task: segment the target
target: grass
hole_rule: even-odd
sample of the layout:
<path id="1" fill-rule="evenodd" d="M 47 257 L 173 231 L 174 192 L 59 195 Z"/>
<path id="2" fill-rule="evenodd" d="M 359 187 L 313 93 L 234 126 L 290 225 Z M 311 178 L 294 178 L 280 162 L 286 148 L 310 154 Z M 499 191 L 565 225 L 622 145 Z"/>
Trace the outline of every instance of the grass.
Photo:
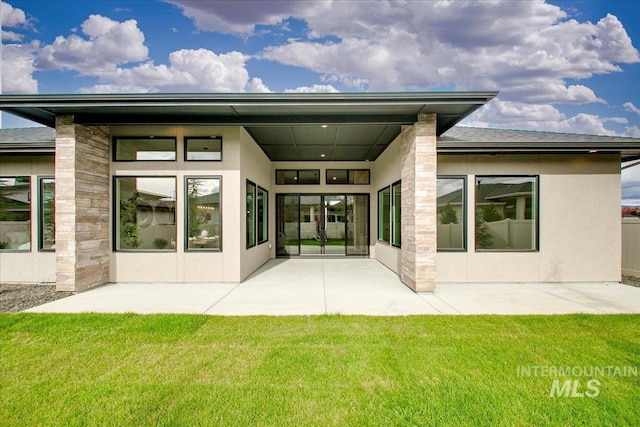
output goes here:
<path id="1" fill-rule="evenodd" d="M 0 425 L 272 425 L 276 426 L 329 425 L 636 425 L 640 417 L 640 376 L 601 376 L 598 397 L 549 397 L 553 379 L 578 379 L 583 390 L 589 377 L 518 376 L 519 366 L 638 366 L 640 362 L 640 317 L 631 315 L 607 316 L 418 316 L 385 318 L 332 316 L 304 317 L 216 317 L 181 315 L 97 315 L 1 314 L 0 319 Z"/>

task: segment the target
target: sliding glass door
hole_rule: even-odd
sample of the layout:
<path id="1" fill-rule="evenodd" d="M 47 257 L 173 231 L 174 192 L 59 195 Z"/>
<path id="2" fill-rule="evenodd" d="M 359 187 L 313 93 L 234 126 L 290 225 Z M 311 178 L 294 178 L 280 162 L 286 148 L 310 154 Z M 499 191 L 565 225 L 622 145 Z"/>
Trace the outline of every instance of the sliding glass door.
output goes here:
<path id="1" fill-rule="evenodd" d="M 368 255 L 369 245 L 368 231 L 369 227 L 369 195 L 328 194 L 277 194 L 276 217 L 278 234 L 277 239 L 277 256 L 306 255 Z"/>

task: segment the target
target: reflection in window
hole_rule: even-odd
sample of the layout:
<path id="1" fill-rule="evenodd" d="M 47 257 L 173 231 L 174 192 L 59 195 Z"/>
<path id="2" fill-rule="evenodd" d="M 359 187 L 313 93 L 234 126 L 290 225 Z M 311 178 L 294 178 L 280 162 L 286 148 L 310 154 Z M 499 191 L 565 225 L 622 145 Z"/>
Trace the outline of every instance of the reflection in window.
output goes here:
<path id="1" fill-rule="evenodd" d="M 391 229 L 390 212 L 391 201 L 390 192 L 390 187 L 385 187 L 378 192 L 378 240 L 389 243 L 390 241 L 390 227 Z"/>
<path id="2" fill-rule="evenodd" d="M 222 141 L 221 137 L 209 137 L 207 138 L 203 137 L 197 138 L 190 137 L 185 138 L 186 144 L 186 148 L 185 152 L 187 161 L 220 161 L 222 154 Z"/>
<path id="3" fill-rule="evenodd" d="M 26 176 L 19 176 L 17 177 L 0 177 L 0 249 L 5 250 L 16 250 L 29 251 L 31 247 L 30 219 L 31 215 L 30 177 Z"/>
<path id="4" fill-rule="evenodd" d="M 150 138 L 115 138 L 114 160 L 119 161 L 176 161 L 176 142 L 175 138 Z"/>
<path id="5" fill-rule="evenodd" d="M 213 178 L 187 178 L 187 213 L 186 217 L 187 223 L 187 250 L 198 249 L 212 249 L 217 250 L 221 249 L 221 221 L 220 198 L 220 185 L 221 179 L 217 177 Z"/>
<path id="6" fill-rule="evenodd" d="M 439 177 L 437 180 L 437 213 L 438 217 L 437 234 L 437 250 L 461 250 L 465 249 L 465 225 L 466 221 L 465 216 L 466 211 L 465 200 L 465 177 Z"/>
<path id="7" fill-rule="evenodd" d="M 476 190 L 475 211 L 476 215 L 475 230 L 476 250 L 537 250 L 537 177 L 484 177 L 478 176 L 476 180 Z"/>
<path id="8" fill-rule="evenodd" d="M 256 189 L 256 185 L 248 180 L 246 186 L 246 244 L 247 248 L 252 247 L 256 245 L 256 222 L 255 211 Z"/>
<path id="9" fill-rule="evenodd" d="M 320 172 L 318 169 L 288 170 L 280 170 L 276 170 L 276 184 L 282 185 L 312 184 L 310 185 L 320 184 Z"/>
<path id="10" fill-rule="evenodd" d="M 391 243 L 395 246 L 401 246 L 401 183 L 398 181 L 392 185 L 392 211 L 393 215 L 392 220 L 392 239 Z"/>
<path id="11" fill-rule="evenodd" d="M 116 250 L 175 250 L 176 244 L 175 200 L 176 188 L 176 180 L 172 177 L 115 177 L 116 202 L 118 206 L 115 222 L 116 235 L 115 242 Z"/>
<path id="12" fill-rule="evenodd" d="M 326 169 L 326 184 L 358 184 L 368 185 L 370 182 L 370 171 L 366 169 Z"/>
<path id="13" fill-rule="evenodd" d="M 39 223 L 40 243 L 40 250 L 55 250 L 55 180 L 52 178 L 40 178 L 40 219 Z"/>

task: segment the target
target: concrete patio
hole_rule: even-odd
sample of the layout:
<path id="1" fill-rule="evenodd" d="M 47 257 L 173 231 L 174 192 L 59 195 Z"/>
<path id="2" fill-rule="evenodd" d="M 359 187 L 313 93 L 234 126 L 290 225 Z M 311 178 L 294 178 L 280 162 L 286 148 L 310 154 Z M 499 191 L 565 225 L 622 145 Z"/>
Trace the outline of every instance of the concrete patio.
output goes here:
<path id="1" fill-rule="evenodd" d="M 315 315 L 332 314 L 355 315 L 386 315 L 449 314 L 455 315 L 478 314 L 557 314 L 580 313 L 604 314 L 623 313 L 640 313 L 640 289 L 616 283 L 581 283 L 559 284 L 528 283 L 498 284 L 439 284 L 434 293 L 414 293 L 400 282 L 397 275 L 375 260 L 367 259 L 352 259 L 301 258 L 270 260 L 243 283 L 202 283 L 186 284 L 156 283 L 152 284 L 130 283 L 109 284 L 66 298 L 29 309 L 28 312 L 48 312 L 69 313 L 90 312 L 113 313 L 183 313 L 236 316 L 247 315 Z"/>

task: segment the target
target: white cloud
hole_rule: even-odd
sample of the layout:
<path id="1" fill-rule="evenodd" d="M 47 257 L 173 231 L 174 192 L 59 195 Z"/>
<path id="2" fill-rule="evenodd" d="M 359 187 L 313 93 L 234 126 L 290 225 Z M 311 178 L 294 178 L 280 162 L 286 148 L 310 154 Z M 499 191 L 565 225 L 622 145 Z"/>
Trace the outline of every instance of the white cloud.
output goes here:
<path id="1" fill-rule="evenodd" d="M 331 85 L 319 85 L 315 84 L 312 86 L 308 86 L 298 87 L 294 89 L 287 89 L 283 92 L 288 93 L 335 93 L 340 92 L 336 88 Z"/>
<path id="2" fill-rule="evenodd" d="M 2 30 L 2 41 L 5 41 L 20 42 L 24 39 L 24 35 L 16 33 L 15 32 Z"/>
<path id="3" fill-rule="evenodd" d="M 618 117 L 601 117 L 597 115 L 581 113 L 568 118 L 554 106 L 521 103 L 501 100 L 496 98 L 462 122 L 462 125 L 480 127 L 491 127 L 513 129 L 538 130 L 554 132 L 615 136 L 639 136 L 633 133 L 638 131 L 637 127 L 626 127 L 625 133 L 618 133 L 605 127 L 606 122 L 626 123 L 626 119 Z"/>
<path id="4" fill-rule="evenodd" d="M 25 14 L 23 10 L 16 8 L 5 2 L 1 2 L 0 6 L 1 24 L 3 28 L 15 28 L 28 25 L 27 19 Z"/>
<path id="5" fill-rule="evenodd" d="M 23 45 L 15 44 L 5 44 L 2 49 L 2 92 L 7 94 L 14 93 L 38 93 L 38 84 L 32 75 L 35 70 L 34 63 L 34 51 L 37 47 L 37 44 L 27 44 Z"/>
<path id="6" fill-rule="evenodd" d="M 137 26 L 137 22 L 133 20 L 118 22 L 99 15 L 91 15 L 82 25 L 82 31 L 89 39 L 73 34 L 68 37 L 58 36 L 52 44 L 45 46 L 38 52 L 36 63 L 38 69 L 45 70 L 53 69 L 74 70 L 84 75 L 95 76 L 107 75 L 114 72 L 117 65 L 145 60 L 148 55 L 148 49 L 144 44 L 145 38 L 143 33 Z"/>
<path id="7" fill-rule="evenodd" d="M 111 92 L 151 92 L 155 91 L 170 92 L 269 92 L 269 90 L 259 78 L 250 78 L 245 64 L 248 57 L 238 52 L 233 52 L 218 54 L 206 49 L 184 49 L 170 53 L 169 58 L 169 65 L 156 65 L 152 62 L 148 62 L 129 68 L 117 68 L 115 72 L 100 76 L 103 84 L 81 90 L 86 93 Z"/>
<path id="8" fill-rule="evenodd" d="M 230 34 L 243 35 L 249 35 L 254 33 L 256 24 L 271 25 L 278 25 L 286 18 L 303 13 L 308 9 L 314 9 L 319 4 L 328 2 L 310 1 L 274 1 L 254 0 L 232 1 L 219 1 L 215 2 L 198 0 L 163 0 L 180 8 L 185 16 L 193 20 L 196 27 L 203 31 L 213 31 Z"/>
<path id="9" fill-rule="evenodd" d="M 622 134 L 622 136 L 637 138 L 640 138 L 640 127 L 633 125 L 634 126 L 625 127 L 625 131 Z"/>
<path id="10" fill-rule="evenodd" d="M 637 108 L 634 104 L 630 102 L 627 102 L 623 104 L 623 106 L 625 109 L 626 110 L 637 114 L 640 115 L 640 108 Z"/>

